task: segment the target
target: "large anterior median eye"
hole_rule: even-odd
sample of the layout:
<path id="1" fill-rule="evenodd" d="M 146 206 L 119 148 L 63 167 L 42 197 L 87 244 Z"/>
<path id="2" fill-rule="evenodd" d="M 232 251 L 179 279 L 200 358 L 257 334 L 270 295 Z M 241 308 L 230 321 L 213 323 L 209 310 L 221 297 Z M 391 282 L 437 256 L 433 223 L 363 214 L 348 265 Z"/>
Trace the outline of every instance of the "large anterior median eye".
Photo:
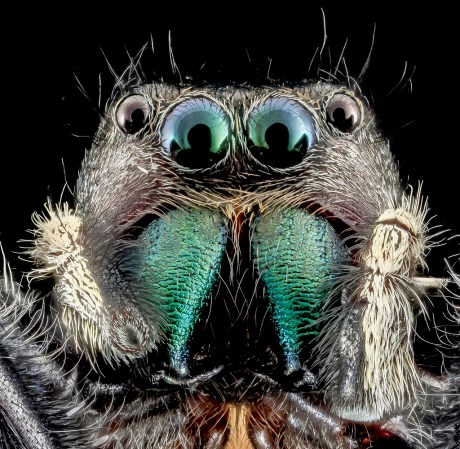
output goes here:
<path id="1" fill-rule="evenodd" d="M 190 168 L 205 168 L 213 165 L 224 158 L 228 151 L 229 143 L 229 118 L 221 106 L 205 97 L 198 97 L 186 100 L 180 103 L 170 111 L 161 130 L 162 142 L 163 147 L 167 150 L 178 164 Z"/>
<path id="2" fill-rule="evenodd" d="M 249 147 L 253 156 L 265 165 L 281 168 L 289 167 L 300 163 L 307 151 L 316 141 L 316 135 L 312 119 L 308 111 L 299 103 L 295 100 L 281 97 L 274 97 L 267 99 L 255 107 L 249 116 L 248 122 L 249 140 Z"/>

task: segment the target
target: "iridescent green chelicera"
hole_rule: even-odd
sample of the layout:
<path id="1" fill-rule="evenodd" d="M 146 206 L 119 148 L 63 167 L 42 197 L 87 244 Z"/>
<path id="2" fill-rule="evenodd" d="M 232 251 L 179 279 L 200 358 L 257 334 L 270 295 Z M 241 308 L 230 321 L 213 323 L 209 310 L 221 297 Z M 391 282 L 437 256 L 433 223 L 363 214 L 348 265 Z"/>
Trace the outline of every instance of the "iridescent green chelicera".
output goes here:
<path id="1" fill-rule="evenodd" d="M 304 339 L 317 335 L 319 329 L 318 324 L 324 299 L 332 287 L 334 273 L 338 272 L 338 265 L 346 260 L 347 254 L 345 248 L 330 224 L 322 218 L 300 209 L 289 209 L 276 213 L 269 213 L 259 216 L 256 221 L 253 240 L 253 249 L 257 267 L 264 285 L 272 310 L 274 320 L 286 360 L 286 374 L 300 369 L 299 355 Z"/>
<path id="2" fill-rule="evenodd" d="M 149 298 L 155 303 L 159 303 L 165 314 L 167 323 L 167 333 L 171 367 L 184 376 L 187 372 L 188 344 L 195 324 L 198 320 L 202 309 L 208 299 L 219 272 L 227 240 L 227 229 L 224 217 L 220 212 L 206 209 L 186 209 L 172 211 L 165 216 L 154 221 L 145 229 L 139 239 L 140 262 L 142 267 L 140 278 Z"/>

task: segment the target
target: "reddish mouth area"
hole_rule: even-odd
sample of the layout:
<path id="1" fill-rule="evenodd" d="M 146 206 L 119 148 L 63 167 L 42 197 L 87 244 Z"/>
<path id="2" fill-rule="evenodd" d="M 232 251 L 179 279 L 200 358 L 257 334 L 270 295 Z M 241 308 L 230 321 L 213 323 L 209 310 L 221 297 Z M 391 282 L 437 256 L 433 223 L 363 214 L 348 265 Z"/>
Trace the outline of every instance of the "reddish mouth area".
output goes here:
<path id="1" fill-rule="evenodd" d="M 396 449 L 408 449 L 411 447 L 399 437 L 378 425 L 370 425 L 348 424 L 346 428 L 346 434 L 349 435 L 355 439 L 358 445 L 358 449 L 389 449 L 387 448 Z"/>
<path id="2" fill-rule="evenodd" d="M 306 203 L 300 207 L 307 210 L 310 214 L 320 216 L 326 220 L 331 226 L 340 238 L 344 239 L 353 235 L 353 232 L 347 224 L 335 214 L 332 211 L 325 209 L 320 205 L 316 203 Z"/>

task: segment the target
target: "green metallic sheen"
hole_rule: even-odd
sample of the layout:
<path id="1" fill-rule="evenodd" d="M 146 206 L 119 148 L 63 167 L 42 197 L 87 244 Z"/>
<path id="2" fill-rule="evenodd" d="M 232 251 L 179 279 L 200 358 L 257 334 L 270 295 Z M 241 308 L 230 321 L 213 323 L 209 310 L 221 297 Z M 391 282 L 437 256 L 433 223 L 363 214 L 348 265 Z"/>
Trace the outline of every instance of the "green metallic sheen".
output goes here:
<path id="1" fill-rule="evenodd" d="M 219 271 L 227 240 L 227 228 L 224 216 L 218 211 L 203 209 L 183 208 L 185 209 L 171 211 L 164 217 L 158 219 L 145 229 L 139 238 L 141 263 L 141 282 L 153 302 L 159 303 L 164 310 L 167 322 L 168 342 L 171 366 L 179 373 L 183 375 L 187 373 L 188 344 L 194 328 L 203 307 L 208 300 Z"/>
<path id="2" fill-rule="evenodd" d="M 286 373 L 294 372 L 300 368 L 299 354 L 305 337 L 314 337 L 319 331 L 318 324 L 324 299 L 332 287 L 334 273 L 338 272 L 338 264 L 345 262 L 347 255 L 346 249 L 329 223 L 320 216 L 310 214 L 302 209 L 288 209 L 277 213 L 269 213 L 260 216 L 256 219 L 253 240 L 254 258 L 272 308 L 273 317 L 286 359 Z"/>

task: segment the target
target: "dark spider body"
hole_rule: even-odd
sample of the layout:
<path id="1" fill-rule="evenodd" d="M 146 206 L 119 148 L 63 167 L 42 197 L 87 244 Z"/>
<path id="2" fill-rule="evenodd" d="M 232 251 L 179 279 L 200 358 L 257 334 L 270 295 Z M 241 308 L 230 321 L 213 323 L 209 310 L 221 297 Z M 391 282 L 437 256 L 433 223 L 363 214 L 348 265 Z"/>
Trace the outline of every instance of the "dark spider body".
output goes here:
<path id="1" fill-rule="evenodd" d="M 315 81 L 293 86 L 246 87 L 178 86 L 156 83 L 127 88 L 108 108 L 80 171 L 74 206 L 47 203 L 47 215 L 34 217 L 36 229 L 29 253 L 36 264 L 29 274 L 34 279 L 53 277 L 52 293 L 41 295 L 16 283 L 4 263 L 0 316 L 0 442 L 4 448 L 177 448 L 318 449 L 398 447 L 458 448 L 459 372 L 457 359 L 436 376 L 419 367 L 412 350 L 417 319 L 433 303 L 445 308 L 449 331 L 439 328 L 439 344 L 458 354 L 458 275 L 446 269 L 446 279 L 422 277 L 429 245 L 427 207 L 420 194 L 402 185 L 389 146 L 377 128 L 374 114 L 355 84 L 341 85 Z"/>

